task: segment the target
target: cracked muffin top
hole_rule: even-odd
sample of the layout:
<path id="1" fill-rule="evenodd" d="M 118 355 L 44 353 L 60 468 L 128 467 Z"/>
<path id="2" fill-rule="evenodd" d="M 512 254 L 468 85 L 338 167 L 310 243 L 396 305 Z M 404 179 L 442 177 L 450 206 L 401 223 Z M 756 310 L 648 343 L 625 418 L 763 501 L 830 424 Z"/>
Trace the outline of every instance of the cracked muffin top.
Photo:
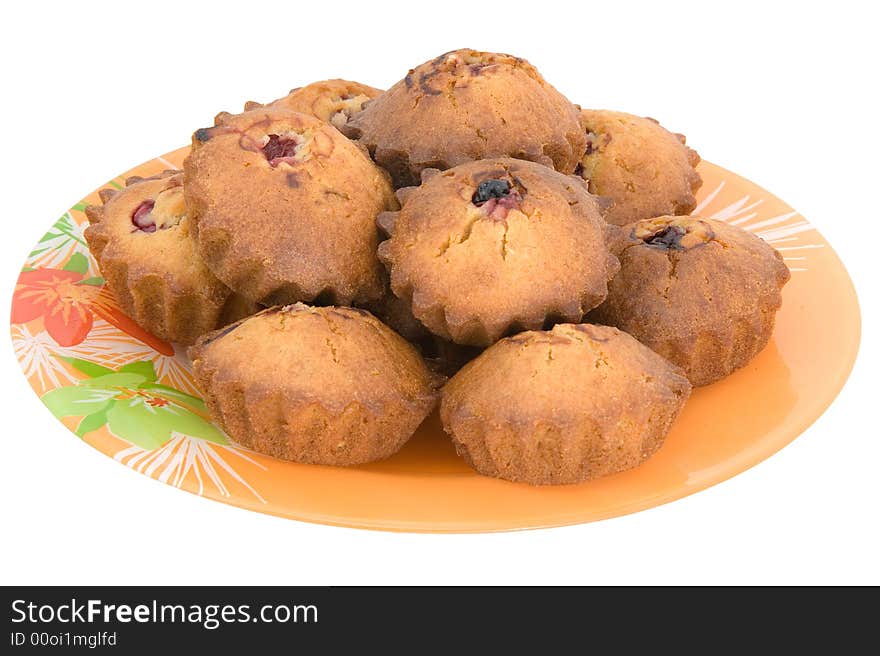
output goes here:
<path id="1" fill-rule="evenodd" d="M 463 49 L 444 54 L 409 71 L 406 77 L 370 103 L 344 126 L 343 131 L 366 146 L 377 163 L 390 171 L 396 187 L 418 184 L 420 170 L 427 168 L 446 169 L 471 160 L 507 156 L 535 161 L 566 173 L 572 173 L 585 147 L 585 135 L 579 125 L 577 108 L 547 82 L 528 61 L 510 55 Z"/>
<path id="2" fill-rule="evenodd" d="M 314 307 L 298 304 L 273 308 L 203 337 L 190 351 L 194 376 L 213 418 L 235 442 L 247 448 L 277 458 L 306 463 L 345 466 L 385 459 L 400 449 L 434 407 L 442 378 L 430 372 L 414 347 L 366 311 L 343 307 Z"/>
<path id="3" fill-rule="evenodd" d="M 433 405 L 438 378 L 428 370 L 415 348 L 366 311 L 347 307 L 312 307 L 299 303 L 289 306 L 272 308 L 203 337 L 189 352 L 195 368 L 204 373 L 209 369 L 222 379 L 234 381 L 237 387 L 256 395 L 282 389 L 287 404 L 316 402 L 329 410 L 341 412 L 355 402 L 374 412 L 386 412 L 389 403 L 428 408 Z"/>
<path id="4" fill-rule="evenodd" d="M 539 328 L 548 320 L 576 321 L 605 298 L 608 281 L 618 269 L 618 262 L 606 247 L 611 230 L 601 217 L 598 201 L 588 193 L 582 180 L 524 160 L 501 158 L 467 163 L 445 171 L 425 170 L 422 185 L 397 191 L 402 204 L 401 211 L 381 214 L 378 223 L 391 237 L 379 246 L 379 256 L 389 269 L 393 294 L 411 303 L 412 315 L 438 336 L 458 343 L 479 346 L 491 344 L 509 331 Z"/>
<path id="5" fill-rule="evenodd" d="M 186 199 L 196 229 L 200 254 L 217 277 L 237 292 L 264 305 L 314 300 L 345 305 L 378 299 L 383 293 L 381 266 L 376 257 L 378 235 L 375 220 L 377 213 L 398 207 L 386 174 L 368 159 L 363 151 L 324 121 L 282 108 L 270 107 L 220 117 L 215 127 L 200 129 L 194 134 L 192 151 L 184 163 Z"/>
<path id="6" fill-rule="evenodd" d="M 245 103 L 245 111 L 265 107 L 279 107 L 310 115 L 331 124 L 338 129 L 350 121 L 353 116 L 359 113 L 367 102 L 381 94 L 381 90 L 357 82 L 341 79 L 332 79 L 312 83 L 303 87 L 292 89 L 288 95 L 264 105 L 254 102 Z"/>
<path id="7" fill-rule="evenodd" d="M 224 304 L 233 292 L 215 277 L 198 255 L 184 199 L 183 176 L 180 171 L 166 171 L 150 178 L 132 177 L 126 180 L 126 187 L 120 190 L 104 189 L 99 193 L 104 205 L 86 207 L 89 224 L 84 235 L 105 279 L 124 312 L 153 334 L 168 340 L 183 343 L 192 343 L 198 336 L 215 328 Z"/>
<path id="8" fill-rule="evenodd" d="M 690 213 L 696 205 L 694 194 L 703 182 L 695 169 L 700 160 L 697 152 L 685 146 L 685 135 L 670 133 L 653 119 L 608 110 L 581 110 L 581 122 L 586 132 L 586 149 L 576 170 L 588 183 L 590 192 L 608 198 L 614 203 L 603 215 L 609 223 L 624 225 L 638 220 L 665 215 L 684 215 Z"/>
<path id="9" fill-rule="evenodd" d="M 529 331 L 501 340 L 465 366 L 444 386 L 440 411 L 444 428 L 451 436 L 461 456 L 481 474 L 534 484 L 561 484 L 581 482 L 637 466 L 661 447 L 669 428 L 690 394 L 690 386 L 682 371 L 627 334 L 612 327 L 583 324 L 559 324 L 549 331 Z"/>
<path id="10" fill-rule="evenodd" d="M 686 370 L 693 384 L 701 385 L 721 378 L 744 364 L 764 346 L 772 331 L 775 312 L 781 305 L 781 289 L 791 276 L 781 255 L 771 246 L 752 233 L 721 221 L 697 217 L 666 216 L 636 222 L 624 228 L 624 238 L 618 247 L 621 269 L 610 285 L 607 300 L 590 315 L 591 320 L 618 326 Z"/>

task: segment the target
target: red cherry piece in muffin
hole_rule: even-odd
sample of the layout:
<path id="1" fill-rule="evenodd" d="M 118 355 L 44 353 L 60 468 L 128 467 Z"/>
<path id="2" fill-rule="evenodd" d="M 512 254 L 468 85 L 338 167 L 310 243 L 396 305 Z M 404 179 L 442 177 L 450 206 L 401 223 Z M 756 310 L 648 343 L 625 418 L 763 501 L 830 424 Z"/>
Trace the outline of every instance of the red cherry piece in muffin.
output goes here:
<path id="1" fill-rule="evenodd" d="M 191 345 L 200 335 L 217 328 L 232 292 L 211 273 L 198 255 L 184 199 L 181 172 L 168 171 L 152 178 L 129 178 L 123 190 L 103 190 L 99 195 L 105 204 L 88 206 L 85 210 L 91 224 L 85 231 L 86 241 L 121 309 L 147 331 L 168 341 Z"/>

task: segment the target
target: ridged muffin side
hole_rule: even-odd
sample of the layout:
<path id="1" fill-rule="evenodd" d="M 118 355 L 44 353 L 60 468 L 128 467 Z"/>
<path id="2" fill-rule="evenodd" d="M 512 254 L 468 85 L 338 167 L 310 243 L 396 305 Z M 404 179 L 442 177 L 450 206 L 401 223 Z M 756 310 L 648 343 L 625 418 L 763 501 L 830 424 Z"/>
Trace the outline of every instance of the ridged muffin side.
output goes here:
<path id="1" fill-rule="evenodd" d="M 549 331 L 525 332 L 499 341 L 461 369 L 444 387 L 441 404 L 441 420 L 461 456 L 480 474 L 537 485 L 571 484 L 594 479 L 638 466 L 661 447 L 670 427 L 689 396 L 691 387 L 682 371 L 628 335 L 612 327 L 583 324 L 559 324 Z"/>
<path id="2" fill-rule="evenodd" d="M 340 305 L 363 304 L 377 300 L 382 294 L 382 268 L 375 254 L 379 235 L 374 221 L 380 212 L 398 208 L 386 173 L 376 166 L 362 150 L 330 125 L 313 117 L 279 107 L 265 107 L 234 115 L 220 116 L 215 126 L 194 132 L 192 149 L 184 163 L 186 200 L 194 225 L 200 255 L 213 273 L 233 290 L 265 306 L 301 301 Z"/>
<path id="3" fill-rule="evenodd" d="M 441 378 L 432 373 L 412 346 L 366 311 L 339 307 L 313 307 L 299 304 L 272 308 L 207 335 L 189 350 L 194 376 L 213 418 L 238 444 L 270 456 L 305 463 L 345 466 L 381 460 L 394 454 L 404 445 L 434 406 Z"/>
<path id="4" fill-rule="evenodd" d="M 421 171 L 427 168 L 446 169 L 469 161 L 506 156 L 534 161 L 567 174 L 572 173 L 585 148 L 585 135 L 578 122 L 578 108 L 547 82 L 530 62 L 507 54 L 461 49 L 443 54 L 410 70 L 405 77 L 355 115 L 342 128 L 344 134 L 363 143 L 378 164 L 390 172 L 396 188 L 417 184 Z"/>
<path id="5" fill-rule="evenodd" d="M 776 313 L 782 303 L 781 290 L 791 276 L 780 253 L 756 235 L 722 221 L 692 216 L 682 217 L 666 216 L 636 222 L 624 228 L 624 238 L 618 244 L 621 270 L 610 283 L 607 300 L 588 315 L 590 320 L 619 327 L 684 369 L 693 385 L 700 386 L 714 382 L 746 364 L 766 345 L 772 333 Z"/>
<path id="6" fill-rule="evenodd" d="M 192 344 L 199 336 L 216 328 L 232 292 L 213 275 L 199 257 L 183 199 L 182 174 L 177 171 L 168 171 L 150 178 L 131 177 L 123 190 L 106 189 L 99 192 L 104 205 L 87 206 L 86 213 L 90 224 L 84 232 L 85 239 L 121 309 L 143 328 L 162 339 L 183 344 Z"/>
<path id="7" fill-rule="evenodd" d="M 402 210 L 379 215 L 379 226 L 391 236 L 379 245 L 379 256 L 389 271 L 391 291 L 411 308 L 412 315 L 434 334 L 459 344 L 484 347 L 515 331 L 543 328 L 546 322 L 579 322 L 587 311 L 605 300 L 607 284 L 620 266 L 610 250 L 618 229 L 602 220 L 600 200 L 590 194 L 582 180 L 529 161 L 507 158 L 472 161 L 441 172 L 425 169 L 421 186 L 397 190 Z"/>
<path id="8" fill-rule="evenodd" d="M 695 194 L 702 184 L 702 178 L 696 170 L 700 158 L 697 152 L 687 146 L 685 135 L 669 132 L 655 120 L 615 111 L 582 109 L 580 119 L 586 133 L 586 149 L 577 168 L 578 174 L 586 180 L 592 193 L 608 198 L 612 203 L 605 213 L 606 220 L 616 225 L 624 225 L 634 221 L 664 215 L 687 215 L 696 207 Z"/>

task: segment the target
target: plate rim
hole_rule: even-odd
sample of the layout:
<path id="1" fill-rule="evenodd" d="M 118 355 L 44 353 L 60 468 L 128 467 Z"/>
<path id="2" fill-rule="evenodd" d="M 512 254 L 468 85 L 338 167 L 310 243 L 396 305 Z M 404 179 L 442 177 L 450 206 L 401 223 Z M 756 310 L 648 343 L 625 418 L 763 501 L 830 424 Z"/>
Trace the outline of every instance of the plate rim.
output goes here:
<path id="1" fill-rule="evenodd" d="M 454 534 L 491 533 L 555 528 L 595 522 L 660 507 L 722 483 L 754 467 L 783 449 L 800 436 L 821 417 L 836 400 L 851 375 L 861 347 L 862 315 L 856 288 L 844 262 L 818 229 L 813 228 L 842 275 L 846 299 L 853 311 L 852 332 L 845 349 L 835 361 L 837 366 L 825 380 L 827 393 L 819 396 L 788 421 L 790 428 L 783 439 L 765 440 L 733 458 L 726 459 L 716 475 L 660 493 L 648 501 L 643 497 L 618 505 L 605 507 L 599 513 L 592 509 L 588 517 L 573 512 L 548 516 L 546 521 L 503 522 L 490 526 L 469 526 L 470 522 L 459 523 L 430 521 L 382 520 L 361 517 L 355 518 L 337 517 L 288 509 L 278 510 L 270 504 L 258 507 L 239 502 L 234 496 L 223 499 L 184 487 L 178 488 L 191 494 L 248 511 L 253 511 L 285 519 L 330 526 L 392 532 Z M 734 172 L 704 160 L 701 165 L 743 181 L 770 197 L 790 206 L 759 184 Z M 156 161 L 175 168 L 168 158 L 188 149 L 184 146 L 136 165 L 115 179 L 124 178 Z M 16 352 L 15 357 L 29 386 L 40 398 L 40 393 L 28 377 Z M 116 460 L 112 454 L 87 441 L 82 440 L 101 454 Z M 68 432 L 74 432 L 62 420 L 58 420 Z M 104 184 L 88 194 L 86 198 L 108 185 Z M 153 476 L 147 475 L 158 483 L 168 484 Z"/>

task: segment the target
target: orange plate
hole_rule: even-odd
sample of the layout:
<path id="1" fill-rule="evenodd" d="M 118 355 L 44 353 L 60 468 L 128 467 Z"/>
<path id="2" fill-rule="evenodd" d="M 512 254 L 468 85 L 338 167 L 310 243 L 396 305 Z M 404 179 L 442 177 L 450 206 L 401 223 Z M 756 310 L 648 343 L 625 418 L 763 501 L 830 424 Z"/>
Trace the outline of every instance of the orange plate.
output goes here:
<path id="1" fill-rule="evenodd" d="M 856 295 L 844 267 L 823 237 L 787 205 L 753 183 L 704 161 L 699 168 L 704 180 L 697 212 L 753 230 L 783 253 L 792 272 L 771 344 L 746 367 L 719 383 L 695 391 L 660 452 L 637 469 L 576 486 L 534 487 L 477 476 L 457 456 L 433 414 L 400 453 L 385 462 L 353 468 L 335 468 L 282 462 L 231 446 L 210 424 L 198 400 L 183 350 L 143 333 L 116 309 L 82 240 L 83 204 L 99 202 L 94 192 L 58 220 L 27 259 L 14 296 L 12 332 L 16 353 L 30 384 L 71 431 L 79 431 L 85 441 L 116 460 L 161 481 L 204 496 L 253 510 L 305 521 L 386 530 L 438 532 L 477 532 L 557 526 L 597 520 L 642 510 L 689 495 L 740 473 L 787 445 L 822 413 L 844 384 L 858 351 L 860 321 Z M 148 162 L 108 183 L 119 187 L 127 175 L 149 176 L 167 168 L 179 168 L 187 151 L 183 148 Z M 155 416 L 162 426 L 133 436 L 120 415 L 134 410 L 138 428 Z M 126 367 L 134 375 L 96 379 Z M 110 422 L 102 402 L 114 405 L 117 418 Z M 150 386 L 153 370 L 163 387 Z M 76 389 L 51 393 L 61 387 Z"/>

